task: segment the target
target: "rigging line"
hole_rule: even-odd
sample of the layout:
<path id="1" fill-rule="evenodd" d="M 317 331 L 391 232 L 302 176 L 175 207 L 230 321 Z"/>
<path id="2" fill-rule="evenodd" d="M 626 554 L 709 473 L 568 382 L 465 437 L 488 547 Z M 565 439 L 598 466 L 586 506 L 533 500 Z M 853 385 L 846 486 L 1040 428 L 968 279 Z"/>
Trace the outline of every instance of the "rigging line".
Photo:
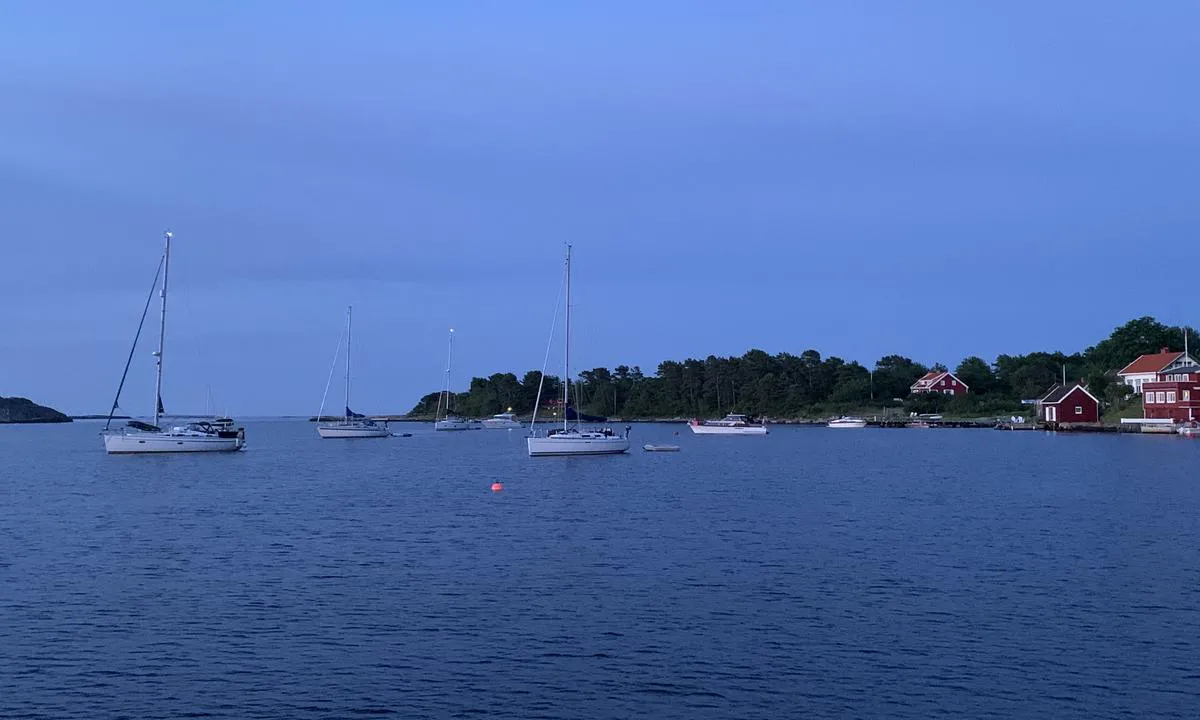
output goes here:
<path id="1" fill-rule="evenodd" d="M 557 326 L 557 320 L 560 303 L 561 305 L 565 284 L 565 273 L 564 278 L 560 285 L 558 296 L 555 303 L 550 335 L 548 342 L 537 393 L 529 432 L 533 433 L 536 427 L 537 412 L 540 407 L 540 400 L 542 396 L 544 383 L 554 336 L 554 332 Z M 566 410 L 564 406 L 563 410 L 564 414 Z"/>
<path id="2" fill-rule="evenodd" d="M 105 430 L 109 429 L 111 421 L 119 405 L 119 400 L 140 336 L 149 307 L 153 299 L 163 267 L 165 260 L 165 254 L 160 259 L 151 289 L 147 298 L 135 338 L 132 346 L 109 414 L 106 420 Z"/>
<path id="3" fill-rule="evenodd" d="M 335 353 L 331 365 L 324 393 L 322 399 L 320 408 L 318 412 L 316 421 L 318 425 L 322 422 L 323 411 L 331 384 L 333 375 L 335 370 L 340 353 L 343 338 L 345 337 L 346 330 L 343 328 L 335 348 Z"/>

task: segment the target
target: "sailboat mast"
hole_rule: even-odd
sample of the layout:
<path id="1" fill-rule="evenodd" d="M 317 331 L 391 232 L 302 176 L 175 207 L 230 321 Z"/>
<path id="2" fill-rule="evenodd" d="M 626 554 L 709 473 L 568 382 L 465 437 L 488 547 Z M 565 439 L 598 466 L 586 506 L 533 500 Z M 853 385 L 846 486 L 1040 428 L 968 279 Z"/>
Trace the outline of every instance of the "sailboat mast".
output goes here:
<path id="1" fill-rule="evenodd" d="M 447 417 L 451 412 L 451 401 L 452 397 L 451 386 L 452 358 L 452 350 L 454 334 L 454 330 L 452 327 L 449 331 L 447 360 L 447 364 L 445 382 L 446 405 Z"/>
<path id="2" fill-rule="evenodd" d="M 172 232 L 164 232 L 164 256 L 163 281 L 160 293 L 161 298 L 160 319 L 160 330 L 158 346 L 156 353 L 156 376 L 154 417 L 153 424 L 157 427 L 162 409 L 161 392 L 163 373 L 163 356 L 165 344 L 165 325 L 166 321 L 170 247 L 172 236 Z"/>
<path id="3" fill-rule="evenodd" d="M 347 342 L 346 363 L 345 386 L 345 417 L 350 418 L 350 388 L 351 366 L 351 350 L 352 344 L 351 340 L 352 324 L 352 306 L 348 306 L 347 315 Z"/>
<path id="4" fill-rule="evenodd" d="M 564 367 L 563 392 L 563 428 L 565 432 L 568 426 L 567 411 L 569 399 L 569 390 L 570 376 L 569 363 L 571 330 L 570 326 L 571 308 L 571 252 L 572 246 L 568 243 L 565 264 L 566 281 L 565 286 L 565 294 L 566 298 L 565 313 Z"/>

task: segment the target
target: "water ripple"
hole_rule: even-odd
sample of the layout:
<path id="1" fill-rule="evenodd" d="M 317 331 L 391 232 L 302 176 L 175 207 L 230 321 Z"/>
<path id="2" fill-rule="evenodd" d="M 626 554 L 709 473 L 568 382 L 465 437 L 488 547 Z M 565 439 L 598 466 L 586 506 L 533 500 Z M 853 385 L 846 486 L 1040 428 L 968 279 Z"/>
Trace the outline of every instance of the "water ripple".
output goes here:
<path id="1" fill-rule="evenodd" d="M 416 428 L 413 438 L 358 444 L 320 442 L 306 422 L 253 423 L 251 451 L 226 458 L 107 458 L 98 450 L 92 425 L 0 430 L 0 718 L 172 717 L 306 719 L 360 717 L 638 718 L 927 717 L 1188 718 L 1200 717 L 1200 523 L 1200 483 L 1194 482 L 1200 443 L 966 431 L 845 433 L 787 427 L 748 443 L 672 436 L 673 426 L 638 426 L 639 437 L 685 445 L 679 455 L 531 461 L 510 433 L 437 434 Z"/>

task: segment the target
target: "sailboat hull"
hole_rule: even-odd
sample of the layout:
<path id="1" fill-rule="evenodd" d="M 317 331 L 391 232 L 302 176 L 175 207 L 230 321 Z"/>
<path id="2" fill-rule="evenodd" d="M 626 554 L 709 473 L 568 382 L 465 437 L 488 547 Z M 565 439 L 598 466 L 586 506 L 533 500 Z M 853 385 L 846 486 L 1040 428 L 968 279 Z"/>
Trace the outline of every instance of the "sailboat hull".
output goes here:
<path id="1" fill-rule="evenodd" d="M 588 436 L 554 435 L 547 437 L 531 437 L 526 439 L 529 457 L 562 456 L 605 455 L 621 454 L 628 451 L 630 444 L 627 438 L 616 436 L 586 437 Z"/>
<path id="2" fill-rule="evenodd" d="M 471 426 L 468 422 L 459 420 L 443 420 L 435 422 L 434 427 L 435 431 L 462 431 L 469 430 Z"/>
<path id="3" fill-rule="evenodd" d="M 343 425 L 331 424 L 329 425 L 318 425 L 317 430 L 320 437 L 327 439 L 383 438 L 391 436 L 391 430 L 385 426 L 379 425 L 368 426 L 364 425 Z"/>
<path id="4" fill-rule="evenodd" d="M 111 433 L 103 435 L 107 454 L 195 453 L 200 452 L 234 452 L 242 449 L 245 445 L 243 437 L 197 436 L 181 436 L 162 433 Z"/>

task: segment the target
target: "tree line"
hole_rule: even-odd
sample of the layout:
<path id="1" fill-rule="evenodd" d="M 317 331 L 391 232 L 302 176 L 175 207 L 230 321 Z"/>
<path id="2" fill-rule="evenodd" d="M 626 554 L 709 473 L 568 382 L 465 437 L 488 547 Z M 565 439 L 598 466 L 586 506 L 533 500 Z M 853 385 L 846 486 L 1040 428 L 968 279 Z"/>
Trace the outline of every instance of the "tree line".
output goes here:
<path id="1" fill-rule="evenodd" d="M 1106 402 L 1123 402 L 1129 389 L 1116 376 L 1116 372 L 1141 354 L 1184 349 L 1185 335 L 1196 338 L 1189 328 L 1167 326 L 1150 317 L 1141 317 L 1116 328 L 1109 337 L 1078 353 L 1037 352 L 1021 355 L 1000 355 L 991 363 L 977 356 L 966 357 L 953 369 L 956 376 L 970 387 L 970 393 L 956 398 L 932 393 L 911 396 L 908 388 L 927 371 L 948 369 L 938 364 L 927 366 L 901 355 L 884 355 L 871 368 L 835 356 L 823 358 L 817 350 L 772 355 L 755 348 L 741 356 L 662 361 L 651 376 L 636 366 L 583 370 L 571 382 L 571 406 L 585 414 L 621 418 L 710 417 L 730 412 L 775 418 L 819 417 L 848 410 L 891 409 L 916 412 L 1000 413 L 1019 412 L 1025 407 L 1021 401 L 1039 398 L 1065 375 L 1069 382 L 1084 382 L 1092 393 Z M 534 369 L 519 378 L 511 372 L 473 378 L 467 391 L 455 394 L 452 405 L 460 416 L 482 417 L 510 410 L 523 416 L 533 411 L 542 375 Z M 562 378 L 547 375 L 542 390 L 540 414 L 550 415 L 561 412 Z M 439 393 L 425 395 L 408 414 L 418 417 L 433 416 Z"/>

